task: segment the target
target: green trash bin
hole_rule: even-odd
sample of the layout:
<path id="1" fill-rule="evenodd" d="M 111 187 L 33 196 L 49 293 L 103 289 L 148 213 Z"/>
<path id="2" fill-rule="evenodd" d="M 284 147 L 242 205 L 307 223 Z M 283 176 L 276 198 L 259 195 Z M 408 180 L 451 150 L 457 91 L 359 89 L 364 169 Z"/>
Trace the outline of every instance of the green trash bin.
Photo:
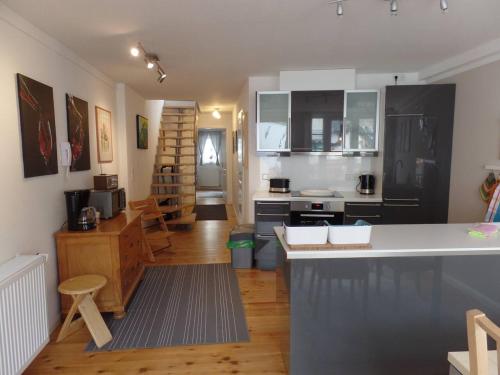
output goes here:
<path id="1" fill-rule="evenodd" d="M 233 268 L 246 269 L 252 268 L 253 264 L 253 250 L 255 246 L 254 235 L 254 225 L 241 225 L 235 227 L 230 234 L 229 240 L 227 243 L 227 248 L 231 250 L 231 263 Z"/>

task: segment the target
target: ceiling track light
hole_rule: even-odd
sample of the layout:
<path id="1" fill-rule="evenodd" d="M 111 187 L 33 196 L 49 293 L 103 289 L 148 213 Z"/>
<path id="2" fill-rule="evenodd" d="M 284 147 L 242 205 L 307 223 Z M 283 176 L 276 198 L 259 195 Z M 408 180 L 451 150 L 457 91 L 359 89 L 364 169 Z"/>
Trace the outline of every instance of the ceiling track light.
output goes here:
<path id="1" fill-rule="evenodd" d="M 130 52 L 133 57 L 138 57 L 142 54 L 143 57 L 146 64 L 147 69 L 152 70 L 156 65 L 158 75 L 157 82 L 162 83 L 166 79 L 166 75 L 165 71 L 161 66 L 159 62 L 160 61 L 158 55 L 153 53 L 148 53 L 140 42 L 138 44 L 130 49 Z"/>
<path id="2" fill-rule="evenodd" d="M 396 16 L 398 13 L 398 4 L 397 0 L 390 0 L 390 13 L 391 15 Z"/>
<path id="3" fill-rule="evenodd" d="M 448 0 L 440 0 L 440 8 L 443 14 L 447 13 L 448 9 Z"/>
<path id="4" fill-rule="evenodd" d="M 336 4 L 336 13 L 338 17 L 342 17 L 344 13 L 343 4 L 345 1 L 349 1 L 347 0 L 332 0 L 334 1 L 330 1 L 329 4 Z"/>

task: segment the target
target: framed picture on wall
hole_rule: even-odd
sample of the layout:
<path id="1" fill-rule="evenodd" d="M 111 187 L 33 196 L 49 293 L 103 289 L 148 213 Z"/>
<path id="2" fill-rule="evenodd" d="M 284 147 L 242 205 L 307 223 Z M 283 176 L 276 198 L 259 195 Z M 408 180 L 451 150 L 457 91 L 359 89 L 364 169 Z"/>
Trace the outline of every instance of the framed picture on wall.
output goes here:
<path id="1" fill-rule="evenodd" d="M 95 107 L 96 121 L 97 147 L 97 154 L 99 163 L 105 163 L 112 162 L 113 160 L 112 133 L 111 112 L 97 106 Z"/>
<path id="2" fill-rule="evenodd" d="M 90 169 L 90 154 L 89 131 L 88 106 L 87 102 L 70 94 L 66 94 L 67 126 L 68 136 L 68 140 L 71 146 L 71 152 L 72 160 L 70 168 L 71 171 L 84 171 Z"/>
<path id="3" fill-rule="evenodd" d="M 140 149 L 148 149 L 148 119 L 140 115 L 136 115 L 136 120 L 137 142 L 137 148 Z"/>
<path id="4" fill-rule="evenodd" d="M 18 97 L 20 118 L 24 174 L 25 178 L 45 175 L 58 174 L 57 146 L 54 109 L 53 88 L 21 74 L 17 74 Z"/>

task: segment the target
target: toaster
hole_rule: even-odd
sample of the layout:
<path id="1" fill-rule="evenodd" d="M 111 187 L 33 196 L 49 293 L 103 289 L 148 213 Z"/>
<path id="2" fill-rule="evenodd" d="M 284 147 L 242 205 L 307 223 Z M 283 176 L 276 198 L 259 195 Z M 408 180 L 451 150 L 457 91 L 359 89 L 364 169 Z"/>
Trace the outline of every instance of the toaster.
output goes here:
<path id="1" fill-rule="evenodd" d="M 270 178 L 270 183 L 269 192 L 274 193 L 289 193 L 290 191 L 290 180 L 287 178 Z"/>

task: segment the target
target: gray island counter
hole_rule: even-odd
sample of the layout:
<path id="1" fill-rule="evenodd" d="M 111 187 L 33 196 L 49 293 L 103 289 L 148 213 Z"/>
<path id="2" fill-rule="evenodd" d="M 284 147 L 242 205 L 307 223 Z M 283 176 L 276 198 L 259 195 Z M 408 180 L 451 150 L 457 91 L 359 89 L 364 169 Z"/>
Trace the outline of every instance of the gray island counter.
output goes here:
<path id="1" fill-rule="evenodd" d="M 474 308 L 482 310 L 494 321 L 500 321 L 500 237 L 481 239 L 470 237 L 467 230 L 474 224 L 426 224 L 422 225 L 377 225 L 372 227 L 371 249 L 327 250 L 291 250 L 283 237 L 283 227 L 274 228 L 282 247 L 278 253 L 277 290 L 278 301 L 289 304 L 289 336 L 282 341 L 282 352 L 290 374 L 371 375 L 448 375 L 447 352 L 467 350 L 465 311 Z"/>

